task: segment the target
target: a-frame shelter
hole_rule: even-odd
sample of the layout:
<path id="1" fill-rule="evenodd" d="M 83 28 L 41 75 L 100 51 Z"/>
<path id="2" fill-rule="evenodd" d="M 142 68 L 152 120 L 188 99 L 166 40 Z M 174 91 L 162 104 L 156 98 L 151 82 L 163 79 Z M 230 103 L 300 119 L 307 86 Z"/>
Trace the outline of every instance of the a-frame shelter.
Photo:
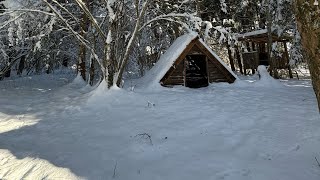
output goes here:
<path id="1" fill-rule="evenodd" d="M 169 87 L 175 85 L 180 85 L 188 87 L 195 88 L 204 87 L 209 85 L 209 83 L 220 82 L 225 82 L 232 83 L 238 78 L 225 63 L 220 59 L 218 55 L 214 53 L 206 43 L 195 33 L 191 33 L 182 36 L 177 39 L 170 47 L 160 58 L 160 59 L 156 64 L 151 70 L 152 74 L 153 74 L 157 77 L 156 80 L 163 86 Z"/>

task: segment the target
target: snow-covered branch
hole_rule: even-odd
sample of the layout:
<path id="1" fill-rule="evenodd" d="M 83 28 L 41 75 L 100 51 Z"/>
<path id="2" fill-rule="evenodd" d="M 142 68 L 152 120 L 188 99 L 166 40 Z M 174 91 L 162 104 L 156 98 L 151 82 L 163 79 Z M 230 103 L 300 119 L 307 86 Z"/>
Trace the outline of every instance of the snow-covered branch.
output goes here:
<path id="1" fill-rule="evenodd" d="M 82 0 L 75 0 L 76 2 L 86 15 L 93 25 L 98 31 L 103 38 L 106 39 L 107 39 L 107 37 L 101 29 L 96 20 L 90 12 L 88 8 L 83 2 Z"/>
<path id="2" fill-rule="evenodd" d="M 119 71 L 116 75 L 114 83 L 114 85 L 118 85 L 119 86 L 121 82 L 123 71 L 124 73 L 124 70 L 129 58 L 129 54 L 132 48 L 133 44 L 133 42 L 137 36 L 139 29 L 141 25 L 142 18 L 143 18 L 146 11 L 151 0 L 147 0 L 143 3 L 141 11 L 136 21 L 134 30 L 132 33 L 132 35 L 127 45 L 123 58 L 119 63 Z"/>
<path id="3" fill-rule="evenodd" d="M 175 20 L 171 18 L 176 18 L 180 17 L 187 18 L 191 19 L 195 17 L 194 16 L 190 14 L 184 13 L 179 14 L 177 13 L 168 13 L 170 14 L 161 15 L 154 18 L 148 21 L 144 24 L 143 24 L 139 30 L 140 31 L 147 26 L 152 23 L 160 20 L 168 20 L 172 22 L 176 22 L 175 21 L 179 24 L 182 24 L 181 21 Z M 188 28 L 184 27 L 187 29 L 190 29 Z"/>
<path id="4" fill-rule="evenodd" d="M 32 9 L 13 9 L 9 10 L 11 9 L 6 9 L 6 10 L 5 12 L 0 14 L 0 16 L 2 16 L 9 15 L 13 13 L 19 12 L 23 11 L 21 12 L 33 12 L 45 14 L 45 15 L 54 16 L 54 14 L 52 13 L 40 10 Z"/>
<path id="5" fill-rule="evenodd" d="M 92 47 L 88 45 L 90 43 L 75 31 L 73 29 L 69 24 L 67 21 L 47 0 L 43 0 L 48 6 L 55 14 L 66 26 L 66 27 L 74 36 L 77 39 L 83 44 L 87 47 L 94 56 L 94 57 L 97 61 L 101 67 L 102 71 L 104 70 L 101 59 L 98 56 L 95 51 Z"/>
<path id="6" fill-rule="evenodd" d="M 2 24 L 0 24 L 0 31 L 2 29 L 11 23 L 15 21 L 20 18 L 22 18 L 20 17 L 24 15 L 27 13 L 23 13 L 19 14 L 19 15 L 14 17 L 14 18 L 7 21 Z"/>

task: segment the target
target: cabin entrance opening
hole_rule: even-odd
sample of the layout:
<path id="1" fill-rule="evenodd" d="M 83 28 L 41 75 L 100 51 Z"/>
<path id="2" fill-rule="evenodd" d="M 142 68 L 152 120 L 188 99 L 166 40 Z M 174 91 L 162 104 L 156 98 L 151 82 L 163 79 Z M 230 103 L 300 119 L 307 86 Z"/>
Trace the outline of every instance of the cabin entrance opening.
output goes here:
<path id="1" fill-rule="evenodd" d="M 206 56 L 204 55 L 187 55 L 186 57 L 185 81 L 185 86 L 187 87 L 194 88 L 198 88 L 205 87 L 209 85 L 208 80 L 207 67 Z"/>

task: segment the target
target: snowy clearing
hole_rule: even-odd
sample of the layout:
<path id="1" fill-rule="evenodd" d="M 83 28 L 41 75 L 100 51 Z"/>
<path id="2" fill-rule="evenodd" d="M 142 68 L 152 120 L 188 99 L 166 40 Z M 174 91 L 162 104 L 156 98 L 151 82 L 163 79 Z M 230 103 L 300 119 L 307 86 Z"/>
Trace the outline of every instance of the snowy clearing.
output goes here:
<path id="1" fill-rule="evenodd" d="M 94 90 L 78 80 L 72 81 L 70 77 L 56 76 L 35 76 L 10 80 L 0 81 L 0 179 L 143 179 L 147 180 L 170 179 L 185 179 L 266 180 L 274 179 L 285 180 L 320 180 L 320 170 L 314 158 L 320 159 L 320 121 L 315 97 L 309 80 L 293 80 L 276 83 L 270 79 L 253 82 L 237 80 L 236 84 L 213 84 L 208 87 L 199 89 L 190 89 L 185 87 L 144 89 L 137 87 L 132 92 L 130 87 L 122 89 L 114 88 L 107 92 L 100 86 Z"/>

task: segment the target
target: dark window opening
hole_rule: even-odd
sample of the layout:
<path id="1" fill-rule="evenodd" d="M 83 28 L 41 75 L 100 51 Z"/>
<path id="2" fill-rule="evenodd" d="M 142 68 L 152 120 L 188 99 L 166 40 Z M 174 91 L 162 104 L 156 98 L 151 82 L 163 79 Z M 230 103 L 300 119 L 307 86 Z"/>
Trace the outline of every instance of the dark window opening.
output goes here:
<path id="1" fill-rule="evenodd" d="M 202 55 L 187 55 L 186 58 L 186 83 L 185 81 L 186 87 L 195 88 L 205 87 L 208 86 L 208 80 L 207 69 L 206 56 Z"/>

